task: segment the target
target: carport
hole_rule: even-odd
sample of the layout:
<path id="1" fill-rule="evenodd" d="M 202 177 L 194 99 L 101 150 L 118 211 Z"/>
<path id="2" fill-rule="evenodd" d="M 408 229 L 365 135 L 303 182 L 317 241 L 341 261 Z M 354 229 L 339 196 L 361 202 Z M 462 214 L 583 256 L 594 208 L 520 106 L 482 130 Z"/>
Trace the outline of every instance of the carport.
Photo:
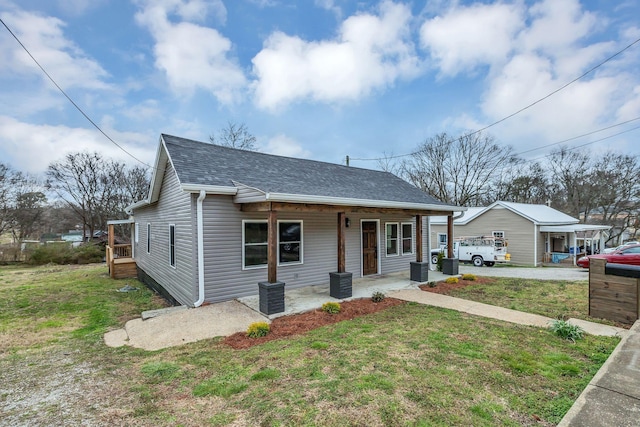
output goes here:
<path id="1" fill-rule="evenodd" d="M 550 254 L 552 260 L 562 257 L 569 257 L 573 256 L 573 265 L 576 265 L 577 257 L 579 250 L 578 241 L 581 240 L 586 251 L 587 246 L 591 248 L 591 253 L 594 253 L 596 247 L 595 242 L 599 242 L 597 246 L 600 250 L 604 248 L 605 234 L 612 227 L 605 225 L 581 224 L 568 224 L 564 225 L 541 226 L 540 231 L 545 234 L 545 244 L 544 248 L 545 254 Z M 570 242 L 569 246 L 569 252 L 564 252 L 554 251 L 552 235 L 558 235 Z"/>

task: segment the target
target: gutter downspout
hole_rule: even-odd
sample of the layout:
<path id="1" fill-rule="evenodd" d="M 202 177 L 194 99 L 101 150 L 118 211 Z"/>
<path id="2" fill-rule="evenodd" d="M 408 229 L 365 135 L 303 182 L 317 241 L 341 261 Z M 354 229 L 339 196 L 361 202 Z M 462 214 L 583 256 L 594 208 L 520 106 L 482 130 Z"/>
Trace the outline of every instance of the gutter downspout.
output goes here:
<path id="1" fill-rule="evenodd" d="M 199 299 L 194 303 L 194 307 L 199 307 L 205 301 L 204 278 L 204 255 L 203 220 L 203 201 L 206 196 L 206 192 L 202 189 L 197 200 L 197 250 L 198 272 L 198 287 Z"/>

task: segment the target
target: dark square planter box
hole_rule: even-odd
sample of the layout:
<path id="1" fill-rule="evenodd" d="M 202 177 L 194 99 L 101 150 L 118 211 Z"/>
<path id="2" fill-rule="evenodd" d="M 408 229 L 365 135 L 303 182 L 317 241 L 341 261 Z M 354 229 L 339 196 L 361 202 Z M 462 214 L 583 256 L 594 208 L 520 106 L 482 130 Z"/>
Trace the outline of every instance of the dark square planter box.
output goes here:
<path id="1" fill-rule="evenodd" d="M 424 282 L 428 281 L 429 263 L 425 262 L 410 262 L 410 280 L 418 282 Z"/>
<path id="2" fill-rule="evenodd" d="M 259 282 L 259 308 L 262 313 L 269 315 L 284 312 L 285 308 L 284 301 L 284 290 L 285 282 L 276 282 L 272 283 L 266 282 Z"/>
<path id="3" fill-rule="evenodd" d="M 352 295 L 352 273 L 346 272 L 339 273 L 337 272 L 331 272 L 330 275 L 330 296 L 334 298 L 341 299 L 350 298 Z"/>
<path id="4" fill-rule="evenodd" d="M 448 275 L 458 275 L 459 273 L 459 260 L 456 258 L 443 258 L 442 261 L 442 273 Z"/>

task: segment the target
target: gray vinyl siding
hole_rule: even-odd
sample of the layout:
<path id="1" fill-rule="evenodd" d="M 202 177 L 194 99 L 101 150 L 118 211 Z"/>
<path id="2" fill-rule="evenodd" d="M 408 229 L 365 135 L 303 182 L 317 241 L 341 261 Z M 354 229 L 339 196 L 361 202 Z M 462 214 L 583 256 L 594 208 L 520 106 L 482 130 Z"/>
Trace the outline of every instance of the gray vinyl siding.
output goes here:
<path id="1" fill-rule="evenodd" d="M 231 196 L 207 196 L 203 204 L 204 236 L 205 295 L 208 302 L 218 302 L 258 293 L 258 283 L 267 280 L 267 267 L 262 267 L 242 270 L 242 236 L 243 220 L 266 220 L 269 215 L 265 212 L 242 212 Z M 285 290 L 311 285 L 325 284 L 329 283 L 329 273 L 337 271 L 337 213 L 302 212 L 278 212 L 277 216 L 278 220 L 301 220 L 303 224 L 303 264 L 279 265 L 277 269 L 277 280 L 285 283 Z M 378 219 L 380 226 L 378 230 L 378 248 L 385 249 L 384 222 L 412 222 L 415 218 L 386 216 L 375 217 L 346 213 L 352 224 L 346 230 L 346 271 L 353 273 L 353 278 L 362 277 L 360 219 Z M 384 274 L 398 271 L 409 270 L 409 262 L 415 261 L 415 253 L 386 258 L 383 252 L 380 257 L 380 272 Z M 413 234 L 415 240 L 415 226 L 412 226 Z"/>
<path id="2" fill-rule="evenodd" d="M 173 169 L 169 163 L 166 168 L 158 202 L 135 210 L 135 222 L 139 224 L 139 238 L 135 248 L 135 259 L 138 266 L 157 282 L 163 286 L 172 296 L 182 304 L 192 306 L 197 299 L 197 285 L 195 239 L 194 200 L 193 196 L 182 191 Z M 169 229 L 170 224 L 175 225 L 175 251 L 176 263 L 175 268 L 169 265 Z M 150 253 L 147 253 L 147 223 L 151 223 Z"/>
<path id="3" fill-rule="evenodd" d="M 233 204 L 232 196 L 207 196 L 203 204 L 204 232 L 204 241 L 205 291 L 206 301 L 213 302 L 223 301 L 244 296 L 258 294 L 258 283 L 267 280 L 267 267 L 242 269 L 242 220 L 266 220 L 269 215 L 265 212 L 241 212 L 238 205 Z M 277 212 L 277 220 L 301 220 L 303 224 L 303 263 L 277 266 L 277 280 L 286 283 L 285 290 L 309 285 L 329 283 L 329 273 L 337 270 L 337 214 Z"/>
<path id="4" fill-rule="evenodd" d="M 454 238 L 464 236 L 487 235 L 491 235 L 493 231 L 504 231 L 506 240 L 508 241 L 508 251 L 511 255 L 511 263 L 522 265 L 533 265 L 536 252 L 534 249 L 534 242 L 535 230 L 533 222 L 507 209 L 497 207 L 488 211 L 464 225 L 454 225 Z M 431 230 L 432 247 L 437 246 L 437 237 L 438 233 L 446 233 L 447 229 L 446 225 L 432 225 Z M 539 240 L 537 247 L 541 248 Z M 540 253 L 539 261 L 542 256 Z"/>

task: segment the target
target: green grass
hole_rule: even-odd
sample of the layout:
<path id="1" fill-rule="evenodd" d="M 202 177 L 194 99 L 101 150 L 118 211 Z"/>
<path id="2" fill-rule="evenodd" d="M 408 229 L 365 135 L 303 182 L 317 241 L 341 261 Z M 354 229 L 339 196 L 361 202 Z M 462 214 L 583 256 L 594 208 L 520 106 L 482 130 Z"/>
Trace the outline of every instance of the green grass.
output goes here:
<path id="1" fill-rule="evenodd" d="M 105 347 L 100 336 L 109 328 L 122 326 L 127 319 L 139 316 L 140 311 L 160 305 L 141 285 L 140 293 L 115 293 L 126 282 L 109 280 L 102 265 L 70 269 L 59 267 L 2 269 L 0 273 L 0 334 L 9 341 L 0 355 L 0 383 L 4 390 L 25 390 L 36 394 L 48 381 L 23 382 L 25 378 L 71 377 L 71 367 L 89 363 L 92 369 L 81 368 L 71 379 L 73 384 L 107 384 L 96 407 L 78 401 L 75 409 L 98 424 L 131 425 L 249 425 L 314 426 L 382 425 L 397 426 L 501 425 L 510 426 L 542 424 L 556 425 L 618 343 L 618 338 L 586 336 L 573 344 L 546 329 L 520 326 L 413 303 L 404 304 L 377 313 L 323 327 L 298 336 L 270 342 L 244 350 L 232 350 L 217 338 L 150 353 L 129 347 L 113 349 Z M 40 424 L 55 423 L 56 412 L 31 412 Z M 21 408 L 10 410 L 3 416 L 27 416 Z M 85 394 L 91 394 L 89 389 L 64 402 L 66 407 Z M 23 333 L 32 338 L 22 341 Z"/>
<path id="2" fill-rule="evenodd" d="M 474 283 L 466 287 L 452 290 L 448 294 L 453 296 L 512 309 L 542 315 L 556 319 L 576 318 L 586 320 L 609 324 L 614 323 L 603 319 L 596 319 L 588 316 L 588 281 L 547 281 L 530 279 L 510 278 L 500 278 L 496 277 L 492 283 Z"/>

